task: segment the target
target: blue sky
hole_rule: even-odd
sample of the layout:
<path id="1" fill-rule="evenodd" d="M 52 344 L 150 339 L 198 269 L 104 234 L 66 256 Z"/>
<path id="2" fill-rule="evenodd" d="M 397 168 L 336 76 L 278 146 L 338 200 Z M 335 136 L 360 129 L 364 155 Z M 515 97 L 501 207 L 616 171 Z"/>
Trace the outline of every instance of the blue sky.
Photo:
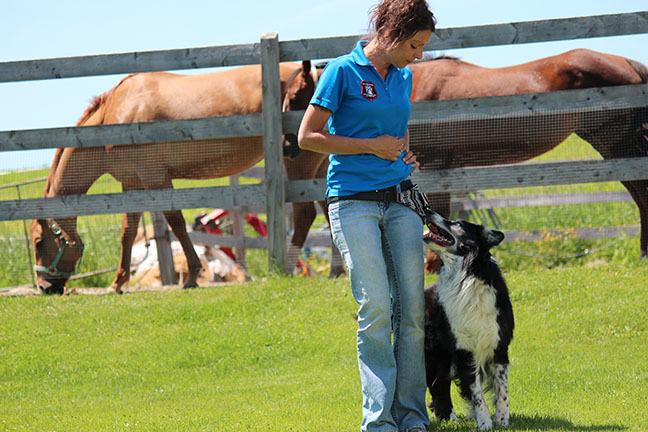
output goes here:
<path id="1" fill-rule="evenodd" d="M 376 0 L 328 0 L 306 2 L 302 0 L 172 1 L 113 0 L 109 2 L 98 1 L 2 0 L 0 19 L 0 62 L 33 59 L 236 44 L 257 42 L 264 32 L 278 32 L 280 40 L 363 34 L 367 30 L 369 10 Z M 0 83 L 0 131 L 70 126 L 74 124 L 93 96 L 100 94 L 117 84 L 123 75 L 64 79 L 17 83 Z M 495 0 L 428 2 L 438 19 L 438 27 L 443 28 L 640 11 L 648 9 L 647 0 L 570 0 Z M 446 51 L 467 61 L 487 67 L 507 66 L 559 53 L 572 48 L 583 47 L 630 57 L 648 64 L 648 34 L 581 40 Z M 0 156 L 0 171 L 49 166 L 54 150 L 23 152 L 3 152 Z"/>

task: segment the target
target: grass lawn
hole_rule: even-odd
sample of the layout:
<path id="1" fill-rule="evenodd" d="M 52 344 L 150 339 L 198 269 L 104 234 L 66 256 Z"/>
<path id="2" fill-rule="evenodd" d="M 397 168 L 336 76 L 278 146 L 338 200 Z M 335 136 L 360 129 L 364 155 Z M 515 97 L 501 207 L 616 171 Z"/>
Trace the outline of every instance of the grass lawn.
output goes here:
<path id="1" fill-rule="evenodd" d="M 321 278 L 276 278 L 234 286 L 102 296 L 83 295 L 60 297 L 0 297 L 0 431 L 315 431 L 338 432 L 359 430 L 361 400 L 355 352 L 355 307 L 346 279 L 332 281 Z M 516 333 L 511 349 L 512 366 L 510 384 L 512 431 L 645 431 L 648 424 L 648 266 L 645 262 L 633 265 L 506 272 L 516 316 Z M 475 431 L 475 424 L 461 415 L 459 424 L 442 424 L 434 421 L 430 430 L 451 431 Z M 461 403 L 457 403 L 460 415 L 465 412 Z"/>

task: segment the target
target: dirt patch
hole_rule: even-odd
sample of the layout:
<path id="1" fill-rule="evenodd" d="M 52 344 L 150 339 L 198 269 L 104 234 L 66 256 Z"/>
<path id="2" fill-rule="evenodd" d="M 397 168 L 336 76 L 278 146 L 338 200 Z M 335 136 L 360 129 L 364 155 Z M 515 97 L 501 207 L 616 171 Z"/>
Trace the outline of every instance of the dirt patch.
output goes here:
<path id="1" fill-rule="evenodd" d="M 181 285 L 155 286 L 149 286 L 136 285 L 123 288 L 123 294 L 142 292 L 162 292 L 179 290 L 183 289 Z M 21 287 L 7 288 L 0 291 L 0 296 L 33 296 L 42 295 L 38 290 L 32 287 L 26 287 Z M 66 295 L 103 295 L 114 294 L 114 290 L 107 288 L 98 288 L 79 288 L 71 289 Z M 219 287 L 237 284 L 236 282 L 214 282 L 207 284 L 201 284 L 200 288 L 213 287 Z"/>

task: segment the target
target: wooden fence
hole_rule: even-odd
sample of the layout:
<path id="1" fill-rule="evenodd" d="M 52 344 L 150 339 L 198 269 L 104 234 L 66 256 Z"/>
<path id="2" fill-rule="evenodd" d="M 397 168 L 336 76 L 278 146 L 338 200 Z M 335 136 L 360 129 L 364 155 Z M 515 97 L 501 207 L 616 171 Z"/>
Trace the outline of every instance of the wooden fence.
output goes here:
<path id="1" fill-rule="evenodd" d="M 262 64 L 263 98 L 263 114 L 191 120 L 177 120 L 130 124 L 72 127 L 0 132 L 0 151 L 135 144 L 155 142 L 174 142 L 238 136 L 264 135 L 265 184 L 128 192 L 119 194 L 77 195 L 0 202 L 0 220 L 10 220 L 198 208 L 207 206 L 226 209 L 255 204 L 267 204 L 269 265 L 274 269 L 283 269 L 286 260 L 285 203 L 317 200 L 323 198 L 325 185 L 322 179 L 284 182 L 282 160 L 281 133 L 296 132 L 303 112 L 281 113 L 278 65 L 280 61 L 332 58 L 351 51 L 358 36 L 279 41 L 277 34 L 265 34 L 254 44 L 51 59 L 0 63 L 0 82 L 49 79 L 164 70 L 172 70 L 252 64 Z M 533 164 L 509 166 L 432 171 L 416 174 L 415 180 L 425 192 L 462 192 L 482 189 L 644 179 L 648 177 L 648 158 L 639 158 Z M 459 100 L 422 102 L 413 105 L 412 120 L 443 121 L 461 115 L 480 115 L 484 118 L 521 117 L 564 108 L 598 111 L 647 107 L 648 84 L 558 92 Z M 438 50 L 648 33 L 648 11 L 631 13 L 442 29 L 435 33 L 425 50 Z"/>

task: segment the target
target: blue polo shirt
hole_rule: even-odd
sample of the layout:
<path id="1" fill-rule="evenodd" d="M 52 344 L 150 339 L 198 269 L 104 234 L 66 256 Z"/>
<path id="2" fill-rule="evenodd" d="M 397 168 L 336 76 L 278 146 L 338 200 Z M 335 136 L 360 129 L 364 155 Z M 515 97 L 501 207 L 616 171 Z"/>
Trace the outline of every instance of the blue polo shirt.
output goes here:
<path id="1" fill-rule="evenodd" d="M 401 69 L 391 66 L 384 81 L 365 56 L 362 48 L 369 42 L 360 40 L 352 52 L 329 62 L 322 74 L 310 103 L 321 106 L 333 112 L 327 124 L 331 134 L 357 138 L 373 138 L 386 134 L 396 137 L 404 137 L 411 111 L 410 97 L 412 89 L 412 74 L 409 68 Z M 402 161 L 403 153 L 397 161 L 382 159 L 374 155 L 366 154 L 342 155 L 330 154 L 327 178 L 327 196 L 342 196 L 394 186 L 407 178 L 412 173 L 412 167 Z"/>

